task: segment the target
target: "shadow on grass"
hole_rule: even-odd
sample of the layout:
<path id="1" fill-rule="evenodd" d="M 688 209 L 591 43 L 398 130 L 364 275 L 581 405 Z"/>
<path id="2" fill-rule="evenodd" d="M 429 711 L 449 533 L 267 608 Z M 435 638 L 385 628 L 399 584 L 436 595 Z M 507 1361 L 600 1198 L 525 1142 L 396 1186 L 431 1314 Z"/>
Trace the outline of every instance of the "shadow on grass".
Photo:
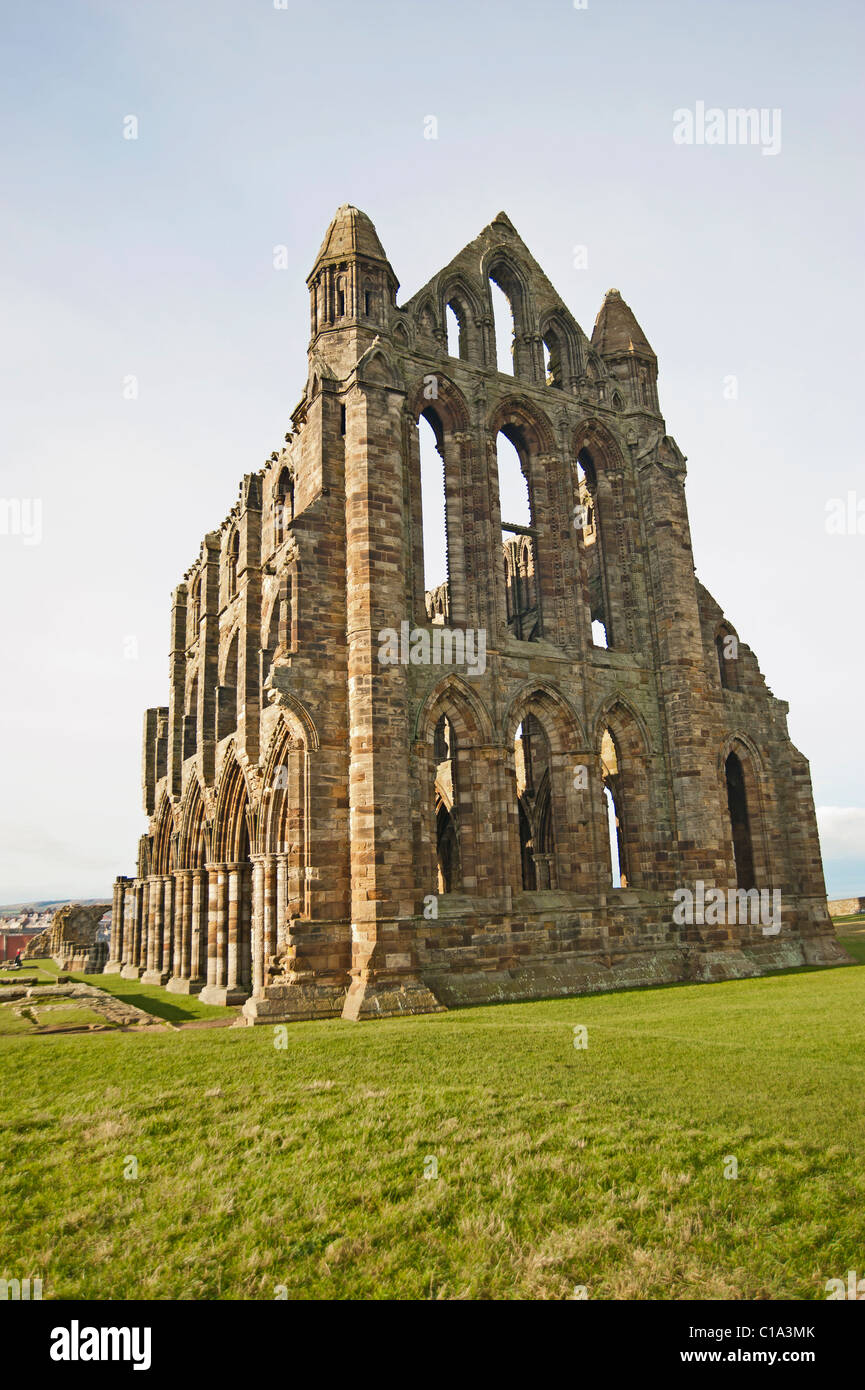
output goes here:
<path id="1" fill-rule="evenodd" d="M 145 1012 L 170 1022 L 185 1022 L 190 1020 L 194 1015 L 166 999 L 161 999 L 134 993 L 125 994 L 115 996 L 123 1002 L 138 1008 Z"/>

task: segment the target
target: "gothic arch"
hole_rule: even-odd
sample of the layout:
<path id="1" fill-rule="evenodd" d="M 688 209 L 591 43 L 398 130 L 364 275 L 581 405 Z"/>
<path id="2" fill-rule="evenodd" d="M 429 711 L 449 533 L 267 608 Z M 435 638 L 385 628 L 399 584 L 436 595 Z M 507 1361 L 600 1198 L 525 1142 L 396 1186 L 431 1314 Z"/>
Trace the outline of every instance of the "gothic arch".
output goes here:
<path id="1" fill-rule="evenodd" d="M 387 352 L 380 342 L 376 341 L 360 359 L 355 370 L 355 379 L 360 384 L 390 387 L 400 389 L 402 385 L 399 369 L 391 360 Z"/>
<path id="2" fill-rule="evenodd" d="M 617 437 L 605 423 L 594 417 L 588 417 L 577 425 L 571 436 L 571 459 L 576 461 L 583 450 L 587 450 L 591 457 L 598 477 L 611 468 L 619 469 L 624 466 L 625 453 Z"/>
<path id="3" fill-rule="evenodd" d="M 729 843 L 733 851 L 728 857 L 730 883 L 742 887 L 770 887 L 773 880 L 773 861 L 767 828 L 768 822 L 767 814 L 771 809 L 771 793 L 765 761 L 754 740 L 742 730 L 726 734 L 719 750 L 717 763 L 719 793 L 723 821 L 730 833 Z M 731 758 L 735 758 L 741 773 L 747 824 L 746 831 L 732 823 L 733 815 L 729 775 Z M 750 883 L 743 881 L 740 852 L 744 841 L 751 859 Z"/>
<path id="4" fill-rule="evenodd" d="M 503 740 L 505 747 L 510 747 L 519 724 L 528 713 L 542 713 L 552 753 L 569 752 L 587 747 L 587 740 L 579 717 L 566 697 L 552 685 L 535 680 L 527 682 L 512 697 L 502 723 Z"/>
<path id="5" fill-rule="evenodd" d="M 581 361 L 578 335 L 561 310 L 555 308 L 543 314 L 539 322 L 539 335 L 551 353 L 551 366 L 553 365 L 551 344 L 554 338 L 558 344 L 561 355 L 559 384 L 564 391 L 570 391 L 572 380 L 581 374 Z"/>
<path id="6" fill-rule="evenodd" d="M 414 724 L 413 737 L 414 741 L 422 740 L 431 744 L 434 738 L 436 726 L 441 715 L 446 714 L 451 717 L 458 735 L 463 741 L 464 746 L 475 744 L 487 745 L 493 742 L 493 723 L 485 703 L 464 678 L 457 674 L 451 674 L 433 686 L 418 706 Z"/>
<path id="7" fill-rule="evenodd" d="M 303 741 L 308 749 L 315 751 L 319 749 L 320 743 L 315 722 L 308 708 L 297 696 L 290 692 L 279 690 L 277 703 L 288 727 L 296 726 L 298 739 Z"/>
<path id="8" fill-rule="evenodd" d="M 253 828 L 250 810 L 252 799 L 246 778 L 236 756 L 235 747 L 231 744 L 224 761 L 216 801 L 216 810 L 213 837 L 213 851 L 216 861 L 223 863 L 238 863 L 247 860 L 253 839 Z"/>
<path id="9" fill-rule="evenodd" d="M 764 757 L 759 748 L 750 735 L 742 729 L 737 728 L 727 732 L 718 751 L 717 764 L 719 772 L 722 772 L 726 759 L 730 752 L 737 751 L 736 746 L 741 744 L 741 748 L 752 761 L 761 779 L 765 776 L 765 762 Z"/>
<path id="10" fill-rule="evenodd" d="M 501 432 L 508 433 L 509 428 L 520 432 L 524 446 L 532 457 L 556 454 L 555 433 L 545 412 L 524 397 L 514 394 L 506 397 L 498 403 L 490 415 L 487 428 L 493 440 Z"/>
<path id="11" fill-rule="evenodd" d="M 617 817 L 620 862 L 624 887 L 653 888 L 657 885 L 654 852 L 659 820 L 651 774 L 651 743 L 643 720 L 628 700 L 616 692 L 603 703 L 594 724 L 595 748 L 604 787 L 611 792 Z M 608 735 L 613 745 L 604 746 Z"/>
<path id="12" fill-rule="evenodd" d="M 181 804 L 180 825 L 178 840 L 178 869 L 203 869 L 210 858 L 210 833 L 206 822 L 204 800 L 201 785 L 197 776 L 193 776 L 188 785 Z"/>
<path id="13" fill-rule="evenodd" d="M 437 342 L 440 327 L 436 314 L 433 299 L 428 293 L 413 311 L 418 335 L 422 338 L 430 338 Z"/>
<path id="14" fill-rule="evenodd" d="M 500 244 L 484 254 L 481 263 L 481 275 L 485 286 L 491 280 L 500 287 L 511 302 L 515 331 L 522 334 L 531 328 L 528 320 L 530 305 L 530 274 L 523 262 L 506 246 Z"/>
<path id="15" fill-rule="evenodd" d="M 264 765 L 263 784 L 257 827 L 256 849 L 265 854 L 288 854 L 288 867 L 295 870 L 294 879 L 299 885 L 307 863 L 309 780 L 307 749 L 302 726 L 296 718 L 281 714 L 271 737 Z"/>
<path id="16" fill-rule="evenodd" d="M 439 317 L 442 324 L 447 324 L 447 312 L 449 308 L 454 312 L 460 327 L 459 359 L 480 366 L 485 364 L 482 326 L 483 312 L 483 302 L 480 294 L 461 273 L 451 273 L 441 280 L 439 290 Z"/>
<path id="17" fill-rule="evenodd" d="M 430 397 L 425 393 L 429 390 L 428 373 L 407 393 L 407 404 L 413 420 L 417 422 L 422 414 L 433 413 L 438 417 L 439 427 L 447 433 L 466 432 L 470 430 L 471 418 L 468 404 L 462 392 L 449 377 L 440 372 L 435 372 L 435 397 Z M 432 424 L 438 435 L 439 430 Z"/>
<path id="18" fill-rule="evenodd" d="M 653 753 L 653 744 L 644 718 L 623 692 L 615 691 L 603 701 L 596 714 L 593 724 L 593 737 L 595 749 L 599 751 L 604 730 L 612 721 L 624 732 L 629 732 L 628 747 L 633 756 L 642 756 L 648 759 Z"/>
<path id="19" fill-rule="evenodd" d="M 155 820 L 153 835 L 153 844 L 151 860 L 151 873 L 166 876 L 174 871 L 174 824 L 173 809 L 167 794 L 163 793 Z"/>
<path id="20" fill-rule="evenodd" d="M 490 852 L 489 837 L 481 835 L 483 811 L 489 809 L 489 763 L 480 750 L 492 742 L 492 722 L 483 702 L 462 677 L 452 673 L 430 690 L 415 717 L 412 768 L 419 795 L 415 820 L 415 861 L 418 866 L 418 882 L 425 893 L 454 891 L 477 892 L 481 874 L 485 884 L 488 880 Z M 437 728 L 445 718 L 450 725 L 451 741 L 448 757 L 441 758 L 436 739 Z"/>

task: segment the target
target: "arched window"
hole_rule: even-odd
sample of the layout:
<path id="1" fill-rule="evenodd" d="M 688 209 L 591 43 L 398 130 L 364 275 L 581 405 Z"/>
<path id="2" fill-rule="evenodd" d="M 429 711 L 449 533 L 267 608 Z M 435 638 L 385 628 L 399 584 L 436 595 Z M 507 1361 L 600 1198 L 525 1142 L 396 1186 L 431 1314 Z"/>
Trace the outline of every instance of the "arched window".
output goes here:
<path id="1" fill-rule="evenodd" d="M 290 524 L 294 518 L 294 481 L 291 471 L 285 466 L 280 473 L 274 500 L 274 547 L 278 546 L 285 540 Z"/>
<path id="2" fill-rule="evenodd" d="M 443 442 L 443 428 L 437 413 L 430 407 L 421 414 L 418 423 L 420 458 L 424 569 L 424 587 L 427 595 L 433 594 L 448 581 L 448 544 Z M 443 611 L 441 601 L 438 608 Z"/>
<path id="3" fill-rule="evenodd" d="M 551 757 L 549 740 L 543 726 L 536 716 L 528 713 L 517 729 L 514 744 L 514 760 L 519 830 L 522 887 L 524 891 L 544 891 L 557 887 L 551 792 Z"/>
<path id="4" fill-rule="evenodd" d="M 346 314 L 346 283 L 344 277 L 340 277 L 337 281 L 336 288 L 336 313 L 337 317 L 344 317 Z"/>
<path id="5" fill-rule="evenodd" d="M 504 558 L 507 624 L 514 636 L 521 640 L 537 640 L 541 634 L 536 532 L 530 486 L 524 464 L 526 454 L 518 427 L 506 426 L 496 437 L 502 546 Z"/>
<path id="6" fill-rule="evenodd" d="M 237 594 L 237 577 L 239 557 L 239 544 L 240 540 L 238 531 L 235 527 L 230 534 L 227 546 L 226 559 L 227 598 L 231 599 Z"/>
<path id="7" fill-rule="evenodd" d="M 554 328 L 550 327 L 544 335 L 543 340 L 546 385 L 559 389 L 563 389 L 565 385 L 562 342 L 560 336 Z"/>
<path id="8" fill-rule="evenodd" d="M 189 602 L 187 616 L 187 646 L 191 646 L 198 639 L 201 614 L 201 605 L 200 601 L 201 591 L 201 578 L 200 573 L 196 573 L 192 580 L 189 592 Z"/>
<path id="9" fill-rule="evenodd" d="M 599 522 L 597 474 L 593 460 L 588 450 L 583 449 L 576 459 L 576 520 L 582 521 L 582 534 L 587 576 L 593 646 L 607 648 L 613 645 L 607 594 L 607 582 L 603 544 Z"/>
<path id="10" fill-rule="evenodd" d="M 490 285 L 494 325 L 496 364 L 499 372 L 510 375 L 516 375 L 515 353 L 516 349 L 516 322 L 512 298 L 497 277 L 498 272 L 491 274 Z"/>
<path id="11" fill-rule="evenodd" d="M 754 860 L 754 853 L 743 766 L 738 756 L 732 751 L 725 761 L 727 796 L 737 882 L 737 888 L 750 889 L 756 886 Z"/>
<path id="12" fill-rule="evenodd" d="M 465 335 L 464 314 L 456 300 L 447 303 L 445 317 L 447 336 L 447 351 L 449 356 L 455 358 L 463 358 L 465 354 Z"/>
<path id="13" fill-rule="evenodd" d="M 197 749 L 197 717 L 198 695 L 198 679 L 197 674 L 193 680 L 186 699 L 182 737 L 182 756 L 184 760 L 193 755 Z"/>
<path id="14" fill-rule="evenodd" d="M 365 281 L 363 287 L 363 308 L 364 316 L 368 317 L 374 317 L 376 312 L 376 300 L 375 291 L 371 281 Z"/>
<path id="15" fill-rule="evenodd" d="M 434 732 L 434 750 L 435 780 L 434 784 L 437 876 L 436 892 L 442 894 L 458 891 L 461 884 L 460 851 L 456 811 L 457 794 L 456 781 L 456 735 L 450 719 L 444 713 L 439 719 Z"/>
<path id="16" fill-rule="evenodd" d="M 628 887 L 629 877 L 622 814 L 623 791 L 618 748 L 610 730 L 605 729 L 601 746 L 601 764 L 610 841 L 611 877 L 611 886 L 615 888 Z"/>

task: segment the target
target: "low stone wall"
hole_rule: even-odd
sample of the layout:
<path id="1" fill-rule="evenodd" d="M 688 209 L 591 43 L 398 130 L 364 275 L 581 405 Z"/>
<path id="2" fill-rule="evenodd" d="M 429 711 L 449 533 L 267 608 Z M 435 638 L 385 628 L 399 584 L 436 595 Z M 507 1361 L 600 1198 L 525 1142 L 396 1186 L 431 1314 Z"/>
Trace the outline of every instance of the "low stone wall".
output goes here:
<path id="1" fill-rule="evenodd" d="M 94 942 L 86 947 L 76 943 L 63 943 L 53 959 L 60 969 L 74 973 L 82 973 L 92 975 L 101 973 L 107 959 L 108 947 L 106 942 Z"/>
<path id="2" fill-rule="evenodd" d="M 836 939 L 824 898 L 801 898 L 785 903 L 778 933 L 766 932 L 759 923 L 688 926 L 673 923 L 669 895 L 635 890 L 615 890 L 598 903 L 575 894 L 551 892 L 516 896 L 510 909 L 491 912 L 489 902 L 453 894 L 439 899 L 439 917 L 377 923 L 378 932 L 389 939 L 376 966 L 380 983 L 364 1006 L 364 1016 L 388 1017 L 510 1001 L 563 997 L 664 984 L 740 979 L 805 965 L 837 965 L 853 963 Z M 246 1022 L 259 1023 L 337 1016 L 354 1017 L 364 978 L 349 979 L 343 964 L 335 958 L 326 977 L 301 929 L 291 935 L 295 943 L 285 976 L 268 987 L 267 997 L 248 1000 L 243 1011 Z"/>
<path id="3" fill-rule="evenodd" d="M 837 900 L 828 901 L 828 910 L 831 917 L 845 916 L 865 912 L 865 897 L 856 897 Z"/>

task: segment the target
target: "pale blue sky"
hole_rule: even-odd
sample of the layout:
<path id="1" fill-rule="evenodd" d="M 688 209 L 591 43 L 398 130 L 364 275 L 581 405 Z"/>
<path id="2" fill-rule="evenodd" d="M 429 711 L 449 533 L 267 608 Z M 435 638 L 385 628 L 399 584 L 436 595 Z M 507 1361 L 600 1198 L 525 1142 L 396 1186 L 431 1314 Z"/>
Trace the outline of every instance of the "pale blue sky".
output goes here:
<path id="1" fill-rule="evenodd" d="M 334 208 L 353 201 L 372 216 L 407 298 L 503 208 L 588 334 L 607 287 L 619 287 L 660 358 L 660 396 L 668 427 L 689 459 L 688 495 L 698 573 L 756 652 L 771 689 L 790 702 L 790 733 L 812 763 L 821 820 L 830 893 L 865 892 L 861 604 L 865 536 L 825 534 L 825 502 L 865 488 L 862 458 L 863 8 L 859 2 L 594 0 L 578 11 L 569 0 L 292 4 L 277 11 L 270 0 L 8 4 L 2 58 L 2 382 L 0 496 L 43 499 L 42 544 L 0 534 L 4 672 L 0 900 L 107 893 L 115 873 L 132 871 L 140 812 L 140 732 L 144 707 L 167 702 L 169 596 L 207 531 L 231 508 L 241 474 L 257 469 L 283 437 L 305 377 L 308 306 L 305 278 Z M 782 149 L 774 158 L 755 147 L 674 145 L 673 110 L 706 106 L 781 108 Z M 139 139 L 122 139 L 125 116 L 138 116 Z M 273 246 L 286 245 L 288 270 L 273 269 Z M 438 117 L 438 140 L 423 139 L 425 116 Z M 124 400 L 123 382 L 138 377 L 139 399 Z M 738 401 L 723 398 L 727 376 L 738 378 Z M 574 268 L 574 246 L 587 247 L 588 268 Z"/>

